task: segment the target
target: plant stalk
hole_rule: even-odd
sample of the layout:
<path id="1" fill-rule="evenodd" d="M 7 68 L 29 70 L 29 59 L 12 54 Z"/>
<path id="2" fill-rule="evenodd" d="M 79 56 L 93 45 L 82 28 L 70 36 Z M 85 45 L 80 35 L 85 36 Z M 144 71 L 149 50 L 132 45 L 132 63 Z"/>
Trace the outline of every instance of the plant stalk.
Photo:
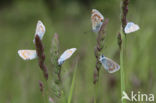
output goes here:
<path id="1" fill-rule="evenodd" d="M 122 44 L 121 42 L 120 56 L 120 69 L 121 83 L 121 98 L 122 96 L 122 92 L 125 91 L 125 79 L 124 66 L 124 56 L 125 44 L 126 46 L 125 42 L 126 38 L 125 37 L 125 33 L 124 35 L 122 28 L 120 34 L 121 32 L 121 38 Z M 125 100 L 122 99 L 122 101 L 121 99 L 122 103 L 126 103 Z"/>
<path id="2" fill-rule="evenodd" d="M 72 79 L 72 83 L 70 89 L 69 95 L 68 98 L 68 102 L 66 103 L 71 103 L 72 98 L 73 94 L 73 92 L 75 85 L 76 75 L 78 63 L 76 62 L 74 70 L 73 78 Z"/>

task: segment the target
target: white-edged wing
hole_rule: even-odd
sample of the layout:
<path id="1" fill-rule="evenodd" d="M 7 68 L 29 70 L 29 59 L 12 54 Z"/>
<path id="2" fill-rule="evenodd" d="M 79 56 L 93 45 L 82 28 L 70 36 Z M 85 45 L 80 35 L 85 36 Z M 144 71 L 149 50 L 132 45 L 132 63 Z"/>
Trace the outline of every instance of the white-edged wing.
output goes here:
<path id="1" fill-rule="evenodd" d="M 106 57 L 102 55 L 102 57 L 101 55 L 99 61 L 101 62 L 103 66 L 109 73 L 113 73 L 119 70 L 120 68 L 119 64 L 118 64 L 109 58 Z"/>
<path id="2" fill-rule="evenodd" d="M 18 50 L 18 53 L 21 58 L 25 60 L 31 60 L 36 58 L 37 57 L 36 50 Z"/>
<path id="3" fill-rule="evenodd" d="M 128 34 L 136 31 L 140 29 L 140 27 L 136 24 L 132 22 L 128 22 L 124 30 L 126 34 Z"/>
<path id="4" fill-rule="evenodd" d="M 37 23 L 36 29 L 35 36 L 38 35 L 40 39 L 41 41 L 44 35 L 46 30 L 44 24 L 39 20 Z M 33 41 L 34 43 L 34 40 Z"/>
<path id="5" fill-rule="evenodd" d="M 97 10 L 96 9 L 92 9 L 91 20 L 92 24 L 92 28 L 93 32 L 97 32 L 95 33 L 99 32 L 99 31 L 104 20 L 104 18 L 102 14 Z"/>
<path id="6" fill-rule="evenodd" d="M 58 60 L 58 64 L 61 65 L 62 65 L 65 60 L 69 59 L 72 55 L 77 49 L 76 48 L 73 48 L 65 50 L 63 54 L 62 54 Z"/>

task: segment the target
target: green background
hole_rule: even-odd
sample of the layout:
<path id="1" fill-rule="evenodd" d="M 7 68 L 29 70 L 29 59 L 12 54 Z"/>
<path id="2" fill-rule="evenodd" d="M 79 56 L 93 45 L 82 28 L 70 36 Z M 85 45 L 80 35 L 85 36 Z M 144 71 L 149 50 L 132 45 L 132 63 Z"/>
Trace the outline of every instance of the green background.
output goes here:
<path id="1" fill-rule="evenodd" d="M 76 78 L 74 91 L 73 92 L 72 103 L 93 103 L 94 90 L 93 79 L 93 74 L 95 67 L 96 60 L 94 56 L 94 48 L 96 44 L 96 34 L 92 32 L 90 16 L 92 8 L 96 8 L 103 14 L 105 18 L 109 18 L 109 22 L 106 31 L 107 35 L 105 39 L 103 53 L 108 57 L 119 63 L 119 48 L 117 42 L 117 34 L 120 30 L 120 4 L 121 6 L 120 0 L 49 0 L 2 0 L 0 3 L 0 103 L 43 103 L 43 98 L 39 88 L 38 82 L 42 77 L 37 59 L 30 61 L 25 61 L 20 58 L 16 52 L 20 49 L 35 49 L 33 41 L 37 20 L 41 20 L 46 27 L 46 32 L 43 41 L 46 57 L 46 64 L 49 70 L 53 69 L 51 61 L 51 56 L 50 52 L 51 46 L 51 41 L 54 34 L 58 32 L 60 44 L 60 53 L 69 48 L 76 47 L 77 51 L 71 58 L 64 63 L 62 68 L 63 70 L 64 80 L 65 96 L 67 97 L 69 93 L 73 72 L 73 61 L 78 54 L 80 58 L 78 65 Z M 128 20 L 134 22 L 140 26 L 140 30 L 134 33 L 127 35 L 126 50 L 124 61 L 125 65 L 126 92 L 130 95 L 131 91 L 149 94 L 156 94 L 156 54 L 156 28 L 156 0 L 130 0 L 128 16 Z M 101 68 L 97 103 L 121 103 L 120 82 L 120 73 L 119 71 L 113 74 L 109 74 L 105 69 Z M 48 74 L 52 76 L 52 73 Z"/>

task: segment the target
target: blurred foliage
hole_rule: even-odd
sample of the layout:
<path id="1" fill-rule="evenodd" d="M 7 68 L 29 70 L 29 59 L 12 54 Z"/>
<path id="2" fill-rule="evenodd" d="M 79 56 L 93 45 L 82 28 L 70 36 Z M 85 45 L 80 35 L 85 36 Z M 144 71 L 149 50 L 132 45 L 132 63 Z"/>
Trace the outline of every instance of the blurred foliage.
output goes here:
<path id="1" fill-rule="evenodd" d="M 42 20 L 46 27 L 46 33 L 43 39 L 46 55 L 46 63 L 49 70 L 54 68 L 52 67 L 50 51 L 52 38 L 55 32 L 57 32 L 59 36 L 60 46 L 60 53 L 61 53 L 68 48 L 76 47 L 78 51 L 72 58 L 65 62 L 62 68 L 64 76 L 64 86 L 67 98 L 69 92 L 73 73 L 72 66 L 73 60 L 76 54 L 80 56 L 80 60 L 78 64 L 75 86 L 73 93 L 72 103 L 92 103 L 94 94 L 93 85 L 93 73 L 95 65 L 94 48 L 96 41 L 96 35 L 92 31 L 90 17 L 92 8 L 96 8 L 107 18 L 109 18 L 109 23 L 107 27 L 107 34 L 104 45 L 103 53 L 108 57 L 113 59 L 119 63 L 119 49 L 117 43 L 117 33 L 119 32 L 120 24 L 120 0 L 49 0 L 2 0 L 0 3 L 0 49 L 1 47 L 0 56 L 0 103 L 43 103 L 43 99 L 39 89 L 38 82 L 41 79 L 40 70 L 38 66 L 37 60 L 29 61 L 25 61 L 20 58 L 16 52 L 20 49 L 34 49 L 33 40 L 37 21 Z M 155 75 L 156 69 L 156 50 L 155 46 L 156 42 L 155 38 L 156 24 L 155 20 L 156 16 L 155 10 L 156 0 L 150 0 L 146 1 L 140 0 L 130 0 L 128 18 L 128 20 L 139 24 L 141 29 L 133 34 L 127 35 L 125 60 L 126 74 L 126 89 L 129 94 L 132 91 L 140 91 L 143 93 L 154 93 L 156 97 L 156 77 Z M 98 103 L 120 103 L 120 72 L 109 74 L 103 69 L 101 69 L 99 85 L 100 85 L 98 95 Z"/>

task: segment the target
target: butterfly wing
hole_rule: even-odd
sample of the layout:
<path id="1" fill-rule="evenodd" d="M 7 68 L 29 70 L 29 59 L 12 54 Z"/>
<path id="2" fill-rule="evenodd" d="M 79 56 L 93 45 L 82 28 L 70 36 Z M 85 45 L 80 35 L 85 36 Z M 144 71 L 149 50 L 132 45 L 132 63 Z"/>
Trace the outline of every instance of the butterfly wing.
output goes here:
<path id="1" fill-rule="evenodd" d="M 25 60 L 31 60 L 36 58 L 37 57 L 36 50 L 18 50 L 18 53 L 21 58 Z"/>
<path id="2" fill-rule="evenodd" d="M 132 22 L 128 22 L 124 30 L 126 34 L 128 34 L 136 31 L 140 29 L 140 27 L 136 24 Z"/>
<path id="3" fill-rule="evenodd" d="M 99 31 L 104 20 L 104 18 L 102 14 L 97 10 L 96 9 L 92 9 L 92 12 L 91 19 L 93 32 L 99 32 Z"/>
<path id="4" fill-rule="evenodd" d="M 105 69 L 110 73 L 113 73 L 119 70 L 120 68 L 120 66 L 115 62 L 109 58 L 105 57 L 102 58 L 100 57 L 101 58 L 100 61 Z"/>
<path id="5" fill-rule="evenodd" d="M 69 59 L 72 55 L 77 49 L 75 48 L 70 48 L 72 49 L 68 49 L 65 51 L 64 52 L 60 57 L 58 60 L 58 64 L 61 65 L 62 65 L 65 60 Z"/>
<path id="6" fill-rule="evenodd" d="M 46 30 L 44 24 L 43 25 L 42 21 L 39 20 L 37 23 L 36 29 L 35 36 L 38 35 L 41 40 L 42 40 L 42 39 L 44 35 Z"/>

